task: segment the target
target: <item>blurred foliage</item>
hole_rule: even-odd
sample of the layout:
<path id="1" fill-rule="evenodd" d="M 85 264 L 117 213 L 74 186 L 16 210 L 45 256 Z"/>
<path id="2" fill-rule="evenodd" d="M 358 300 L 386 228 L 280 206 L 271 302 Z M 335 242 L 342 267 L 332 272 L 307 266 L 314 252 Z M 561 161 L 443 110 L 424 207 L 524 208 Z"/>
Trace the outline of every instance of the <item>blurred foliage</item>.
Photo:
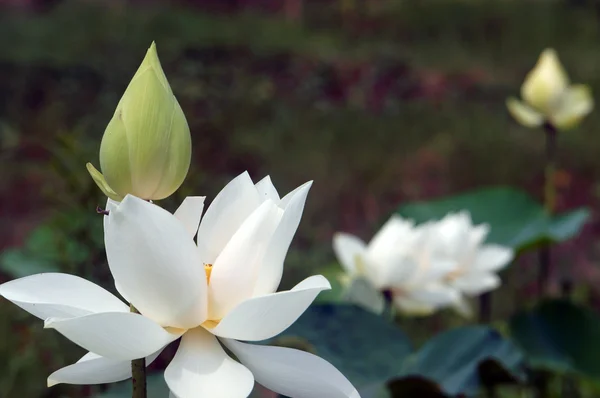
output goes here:
<path id="1" fill-rule="evenodd" d="M 172 211 L 185 195 L 200 193 L 210 198 L 234 175 L 247 169 L 256 180 L 269 172 L 282 194 L 310 178 L 315 180 L 300 228 L 288 257 L 282 288 L 289 288 L 306 275 L 323 271 L 337 287 L 319 298 L 324 301 L 337 300 L 343 292 L 334 277 L 340 267 L 321 268 L 332 261 L 331 234 L 338 229 L 368 237 L 399 203 L 412 203 L 492 184 L 516 186 L 539 198 L 542 174 L 543 135 L 518 127 L 506 114 L 504 98 L 517 94 L 523 77 L 544 47 L 555 46 L 574 81 L 588 83 L 600 93 L 597 5 L 584 1 L 480 1 L 472 0 L 304 1 L 301 16 L 292 22 L 276 10 L 264 10 L 264 1 L 219 2 L 220 11 L 209 10 L 214 4 L 203 0 L 187 7 L 160 3 L 62 1 L 40 13 L 0 9 L 0 237 L 2 280 L 36 272 L 56 270 L 77 273 L 114 291 L 102 248 L 101 218 L 94 209 L 105 202 L 83 167 L 88 160 L 96 164 L 100 138 L 116 104 L 150 42 L 156 40 L 164 69 L 184 110 L 193 133 L 194 157 L 191 172 L 179 193 L 160 204 Z M 548 220 L 526 193 L 505 193 L 515 203 L 494 204 L 495 198 L 479 198 L 498 210 L 498 221 L 509 204 L 534 226 L 520 242 L 551 238 L 559 242 L 580 230 L 588 212 L 569 212 L 583 206 L 597 208 L 600 140 L 593 139 L 600 116 L 594 112 L 579 130 L 559 136 L 558 206 L 565 218 Z M 57 386 L 46 390 L 44 378 L 54 370 L 78 359 L 82 351 L 8 303 L 2 302 L 0 357 L 13 359 L 0 364 L 0 395 L 50 398 L 93 396 L 105 387 Z M 411 352 L 404 334 L 386 323 L 383 336 L 374 331 L 383 320 L 366 312 L 353 321 L 332 310 L 331 320 L 315 318 L 313 312 L 330 304 L 309 310 L 296 326 L 325 328 L 335 345 L 329 347 L 313 330 L 311 346 L 371 392 L 380 389 L 368 381 L 398 375 L 400 360 Z M 580 273 L 593 301 L 600 278 L 578 257 L 597 256 L 595 220 L 592 216 L 579 241 L 564 245 L 573 274 Z M 513 278 L 506 274 L 506 286 L 493 296 L 499 318 L 511 309 L 507 302 L 525 303 L 530 281 L 526 257 Z M 465 325 L 453 314 L 444 312 L 427 319 L 398 319 L 417 345 L 450 326 Z M 544 350 L 529 355 L 529 361 L 563 360 L 567 349 L 555 355 Z M 521 397 L 526 393 L 513 386 L 496 392 L 501 397 Z M 580 393 L 591 398 L 599 390 L 583 378 Z M 436 389 L 436 385 L 423 379 L 415 388 Z M 341 354 L 355 358 L 358 353 L 372 359 L 344 361 Z M 579 373 L 590 373 L 588 367 L 569 363 Z M 500 233 L 499 239 L 515 239 L 511 231 Z M 551 386 L 549 396 L 560 396 L 560 387 Z M 374 327 L 367 342 L 359 332 Z M 539 319 L 535 310 L 523 319 Z M 281 343 L 302 345 L 302 341 L 288 340 Z M 429 375 L 444 386 L 448 381 Z M 157 370 L 167 362 L 157 360 Z"/>
<path id="2" fill-rule="evenodd" d="M 446 214 L 465 210 L 469 212 L 474 224 L 480 224 L 484 223 L 490 225 L 490 232 L 485 241 L 512 247 L 516 250 L 552 243 L 562 242 L 577 235 L 590 218 L 590 211 L 586 209 L 577 209 L 564 214 L 550 215 L 543 206 L 525 193 L 512 188 L 494 187 L 474 191 L 433 201 L 404 204 L 399 208 L 398 213 L 404 217 L 412 219 L 419 223 L 443 218 Z"/>
<path id="3" fill-rule="evenodd" d="M 335 366 L 359 388 L 378 382 L 382 383 L 397 374 L 400 365 L 412 350 L 408 337 L 391 322 L 353 305 L 343 304 L 314 304 L 293 325 L 272 341 L 276 344 L 290 346 L 314 353 L 327 360 Z"/>
<path id="4" fill-rule="evenodd" d="M 562 300 L 548 300 L 540 303 L 531 310 L 516 314 L 510 321 L 510 330 L 513 337 L 526 354 L 527 360 L 532 368 L 550 370 L 562 373 L 574 373 L 587 376 L 596 381 L 600 381 L 600 357 L 598 341 L 600 334 L 600 316 L 590 309 Z"/>
<path id="5" fill-rule="evenodd" d="M 498 380 L 495 376 L 508 374 L 512 376 L 509 380 L 515 382 L 525 382 L 525 376 L 523 361 L 523 356 L 513 343 L 504 338 L 495 330 L 488 327 L 478 326 L 465 327 L 453 329 L 436 336 L 425 344 L 421 349 L 404 362 L 400 374 L 409 378 L 403 381 L 410 384 L 410 376 L 417 376 L 435 383 L 440 391 L 453 396 L 461 394 L 468 396 L 473 396 L 478 394 L 482 387 L 482 378 L 487 377 L 487 382 L 492 385 L 499 381 L 504 383 L 507 378 Z M 401 389 L 402 379 L 394 381 L 394 390 Z M 492 370 L 503 370 L 494 375 Z M 484 375 L 479 373 L 484 371 L 488 372 Z"/>

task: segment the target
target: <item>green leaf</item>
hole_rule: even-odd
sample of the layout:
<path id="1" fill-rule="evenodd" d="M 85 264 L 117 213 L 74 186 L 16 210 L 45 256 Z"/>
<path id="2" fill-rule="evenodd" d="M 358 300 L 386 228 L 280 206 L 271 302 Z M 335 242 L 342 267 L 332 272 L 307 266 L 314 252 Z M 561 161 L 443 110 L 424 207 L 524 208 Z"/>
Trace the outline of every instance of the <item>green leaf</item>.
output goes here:
<path id="1" fill-rule="evenodd" d="M 489 187 L 437 200 L 422 202 L 416 202 L 400 206 L 397 213 L 404 217 L 414 219 L 418 224 L 426 221 L 440 219 L 448 213 L 468 209 L 475 224 L 489 223 L 491 230 L 486 241 L 508 246 L 519 249 L 543 243 L 564 241 L 576 235 L 591 216 L 588 209 L 582 208 L 555 216 L 548 215 L 544 208 L 525 192 L 507 187 Z"/>
<path id="2" fill-rule="evenodd" d="M 330 283 L 332 288 L 329 290 L 324 291 L 319 294 L 315 300 L 315 303 L 331 303 L 340 302 L 344 289 L 340 281 L 340 276 L 344 274 L 341 268 L 338 263 L 334 263 L 327 266 L 319 268 L 319 273 L 328 279 Z"/>
<path id="3" fill-rule="evenodd" d="M 502 337 L 498 331 L 486 326 L 469 326 L 454 329 L 440 334 L 427 342 L 420 350 L 406 361 L 400 374 L 401 377 L 412 377 L 417 376 L 436 383 L 443 392 L 450 395 L 463 394 L 470 396 L 477 394 L 481 386 L 480 369 L 481 365 L 487 361 L 492 360 L 500 366 L 513 374 L 519 381 L 525 377 L 523 367 L 523 358 L 521 353 L 514 344 Z M 404 381 L 409 382 L 414 379 L 409 378 Z M 408 385 L 405 390 L 410 390 Z"/>
<path id="4" fill-rule="evenodd" d="M 4 272 L 13 277 L 18 278 L 44 272 L 55 272 L 59 271 L 59 267 L 54 263 L 48 260 L 39 258 L 29 255 L 21 249 L 8 249 L 0 254 L 0 269 Z"/>
<path id="5" fill-rule="evenodd" d="M 385 311 L 385 299 L 381 292 L 374 287 L 369 281 L 361 277 L 357 277 L 352 279 L 350 283 L 343 292 L 341 297 L 341 301 L 357 305 L 375 314 L 380 315 Z"/>
<path id="6" fill-rule="evenodd" d="M 149 374 L 147 377 L 147 398 L 164 398 L 169 396 L 169 390 L 164 380 L 163 373 L 159 373 Z M 95 398 L 130 398 L 132 395 L 132 389 L 131 380 L 127 380 L 116 384 L 103 393 L 95 395 Z"/>
<path id="7" fill-rule="evenodd" d="M 353 305 L 345 304 L 317 304 L 310 307 L 299 319 L 274 341 L 281 342 L 286 339 L 300 339 L 305 341 L 311 346 L 307 350 L 327 360 L 340 370 L 357 388 L 365 387 L 375 383 L 384 382 L 397 374 L 398 367 L 411 352 L 411 345 L 406 335 L 392 323 L 372 313 Z"/>
<path id="8" fill-rule="evenodd" d="M 600 334 L 600 317 L 591 310 L 564 300 L 548 300 L 540 303 L 532 310 L 516 314 L 510 321 L 510 329 L 512 337 L 522 349 L 530 366 L 536 368 L 568 373 L 576 373 L 597 379 L 600 378 L 600 345 L 598 341 Z"/>

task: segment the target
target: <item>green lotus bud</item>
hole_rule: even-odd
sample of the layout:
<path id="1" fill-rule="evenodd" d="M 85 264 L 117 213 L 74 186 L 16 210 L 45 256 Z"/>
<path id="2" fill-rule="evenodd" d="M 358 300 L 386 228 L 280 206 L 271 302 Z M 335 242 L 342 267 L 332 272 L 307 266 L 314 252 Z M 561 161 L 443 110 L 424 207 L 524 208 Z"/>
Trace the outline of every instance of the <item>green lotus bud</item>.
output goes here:
<path id="1" fill-rule="evenodd" d="M 568 77 L 554 49 L 547 49 L 542 52 L 537 63 L 527 76 L 521 88 L 522 101 L 512 97 L 507 100 L 508 110 L 519 123 L 527 127 L 537 127 L 546 122 L 560 130 L 568 130 L 578 125 L 584 117 L 592 111 L 594 103 L 590 89 L 586 85 L 577 84 L 571 85 Z"/>
<path id="2" fill-rule="evenodd" d="M 191 160 L 191 139 L 188 124 L 181 108 L 173 94 L 160 64 L 154 43 L 152 43 L 142 63 L 134 76 L 117 106 L 116 110 L 106 129 L 101 143 L 100 156 L 101 173 L 88 163 L 87 168 L 95 182 L 108 197 L 119 201 L 128 193 L 140 198 L 156 200 L 168 197 L 181 185 L 187 174 Z"/>

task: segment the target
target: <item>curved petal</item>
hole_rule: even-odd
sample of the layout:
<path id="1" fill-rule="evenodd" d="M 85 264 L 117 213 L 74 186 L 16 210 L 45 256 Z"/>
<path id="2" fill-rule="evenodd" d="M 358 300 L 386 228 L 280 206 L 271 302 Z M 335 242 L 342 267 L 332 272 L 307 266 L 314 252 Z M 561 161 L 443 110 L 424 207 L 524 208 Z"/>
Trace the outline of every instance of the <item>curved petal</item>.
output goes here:
<path id="1" fill-rule="evenodd" d="M 401 312 L 406 315 L 411 316 L 428 316 L 434 313 L 437 309 L 433 306 L 419 301 L 412 300 L 402 296 L 398 296 L 393 299 L 393 303 L 396 308 Z"/>
<path id="2" fill-rule="evenodd" d="M 254 384 L 254 378 L 252 374 L 247 368 L 230 358 L 220 345 L 216 338 L 201 328 L 197 328 L 189 331 L 184 335 L 176 354 L 166 369 L 164 374 L 166 382 L 173 396 L 185 398 L 198 397 L 211 397 L 246 398 L 250 393 Z"/>
<path id="3" fill-rule="evenodd" d="M 397 215 L 393 215 L 374 236 L 368 246 L 369 257 L 377 263 L 385 261 L 388 257 L 387 253 L 391 251 L 404 251 L 400 246 L 406 246 L 410 247 L 417 236 L 414 232 L 414 221 L 404 219 Z"/>
<path id="4" fill-rule="evenodd" d="M 437 308 L 448 306 L 450 306 L 458 302 L 461 298 L 460 293 L 457 289 L 440 283 L 431 283 L 413 290 L 412 290 L 407 293 L 407 299 L 411 301 L 423 303 L 423 304 Z"/>
<path id="5" fill-rule="evenodd" d="M 234 234 L 213 265 L 209 285 L 209 319 L 215 320 L 221 318 L 236 305 L 247 298 L 251 297 L 264 255 L 281 218 L 282 212 L 271 200 L 266 200 L 240 227 L 238 231 Z"/>
<path id="6" fill-rule="evenodd" d="M 111 211 L 117 208 L 120 203 L 112 199 L 108 198 L 106 204 L 105 211 L 107 211 L 109 215 Z M 103 227 L 105 233 L 107 228 L 106 228 L 108 220 L 109 220 L 108 216 L 105 215 L 103 218 Z"/>
<path id="7" fill-rule="evenodd" d="M 460 315 L 466 318 L 472 318 L 474 314 L 473 313 L 473 309 L 471 305 L 464 296 L 459 301 L 452 305 L 452 308 Z"/>
<path id="8" fill-rule="evenodd" d="M 259 296 L 275 292 L 279 285 L 283 272 L 284 261 L 301 219 L 308 192 L 313 182 L 310 181 L 300 187 L 288 203 L 285 209 L 280 222 L 275 231 L 267 249 L 262 263 L 254 289 L 253 296 Z"/>
<path id="9" fill-rule="evenodd" d="M 338 260 L 344 269 L 349 274 L 360 274 L 360 271 L 357 266 L 357 256 L 363 258 L 367 252 L 367 248 L 364 242 L 358 238 L 352 235 L 344 233 L 335 233 L 333 239 L 333 249 Z"/>
<path id="10" fill-rule="evenodd" d="M 408 282 L 412 286 L 421 286 L 426 285 L 432 282 L 438 282 L 452 272 L 458 270 L 459 262 L 453 259 L 436 258 L 430 259 L 431 253 L 425 252 L 420 260 L 418 269 L 417 270 Z"/>
<path id="11" fill-rule="evenodd" d="M 553 125 L 557 128 L 563 130 L 567 130 L 577 126 L 581 119 L 593 110 L 594 106 L 594 101 L 589 87 L 579 84 L 570 87 L 566 90 L 560 102 L 561 103 L 556 112 L 551 115 Z"/>
<path id="12" fill-rule="evenodd" d="M 498 288 L 501 284 L 500 278 L 496 274 L 481 272 L 476 273 L 470 273 L 460 277 L 452 281 L 452 286 L 458 289 L 468 296 L 474 296 L 482 294 Z"/>
<path id="13" fill-rule="evenodd" d="M 206 276 L 193 240 L 182 224 L 172 214 L 161 208 L 135 197 L 128 195 L 117 209 L 110 212 L 105 238 L 107 258 L 111 272 L 123 295 L 144 315 L 164 326 L 183 328 L 195 327 L 205 320 L 207 311 Z"/>
<path id="14" fill-rule="evenodd" d="M 561 63 L 555 50 L 548 48 L 543 51 L 538 60 L 535 66 L 527 75 L 521 89 L 521 95 L 524 100 L 532 106 L 544 112 L 548 112 L 552 106 L 567 88 L 569 84 L 569 79 Z"/>
<path id="15" fill-rule="evenodd" d="M 261 180 L 257 183 L 255 185 L 261 199 L 262 200 L 271 199 L 275 204 L 279 204 L 280 200 L 279 194 L 276 189 L 272 183 L 270 176 L 266 176 Z"/>
<path id="16" fill-rule="evenodd" d="M 45 328 L 53 328 L 70 340 L 91 352 L 107 358 L 119 360 L 130 360 L 144 357 L 150 355 L 181 336 L 184 331 L 179 329 L 171 333 L 149 319 L 139 314 L 131 313 L 124 313 L 109 312 L 105 313 L 95 314 L 69 319 L 50 318 L 45 321 Z"/>
<path id="17" fill-rule="evenodd" d="M 89 352 L 77 362 L 62 368 L 52 373 L 47 380 L 48 387 L 63 383 L 67 384 L 82 385 L 89 385 L 111 383 L 125 380 L 131 377 L 131 361 L 109 359 L 90 352 Z M 146 358 L 146 366 L 149 366 L 158 356 L 164 348 L 164 347 Z"/>
<path id="18" fill-rule="evenodd" d="M 80 277 L 72 275 L 59 273 L 42 273 L 10 281 L 0 285 L 0 295 L 4 297 L 28 312 L 43 320 L 50 317 L 68 318 L 103 312 L 129 312 L 128 307 L 116 297 L 101 287 Z"/>
<path id="19" fill-rule="evenodd" d="M 248 173 L 244 172 L 235 178 L 223 188 L 211 203 L 201 221 L 198 231 L 198 245 L 205 257 L 201 260 L 206 263 L 212 264 L 228 242 L 232 236 L 245 220 L 260 204 L 261 200 L 257 191 Z"/>
<path id="20" fill-rule="evenodd" d="M 471 235 L 471 231 L 472 225 L 470 215 L 466 210 L 454 213 L 449 213 L 436 224 L 432 228 L 430 238 L 430 243 L 434 249 L 433 252 L 437 254 L 455 259 L 462 258 L 470 248 L 464 243 L 469 242 Z"/>
<path id="21" fill-rule="evenodd" d="M 352 278 L 350 282 L 343 292 L 342 299 L 344 302 L 353 303 L 367 310 L 380 315 L 385 311 L 385 299 L 381 292 L 368 280 L 362 277 L 358 277 L 356 278 Z"/>
<path id="22" fill-rule="evenodd" d="M 520 124 L 525 127 L 532 128 L 538 127 L 542 125 L 544 121 L 544 116 L 540 113 L 535 110 L 524 103 L 515 98 L 511 97 L 506 101 L 506 105 L 509 112 L 516 121 Z"/>
<path id="23" fill-rule="evenodd" d="M 224 338 L 223 342 L 253 374 L 256 381 L 265 387 L 279 394 L 292 398 L 313 398 L 317 397 L 338 398 L 360 398 L 359 394 L 352 384 L 333 365 L 321 358 L 308 352 L 287 348 L 247 344 Z"/>
<path id="24" fill-rule="evenodd" d="M 205 197 L 197 196 L 186 197 L 173 215 L 182 222 L 192 239 L 197 233 L 204 205 Z"/>
<path id="25" fill-rule="evenodd" d="M 472 271 L 483 272 L 496 272 L 508 265 L 514 256 L 514 252 L 511 248 L 494 244 L 486 244 L 479 249 L 475 256 L 472 266 Z"/>
<path id="26" fill-rule="evenodd" d="M 289 291 L 280 292 L 253 298 L 242 302 L 228 313 L 219 323 L 216 327 L 207 330 L 218 336 L 250 341 L 258 341 L 270 338 L 280 333 L 289 327 L 308 307 L 320 292 L 332 288 L 326 278 L 320 275 L 316 275 L 308 278 L 301 282 Z"/>

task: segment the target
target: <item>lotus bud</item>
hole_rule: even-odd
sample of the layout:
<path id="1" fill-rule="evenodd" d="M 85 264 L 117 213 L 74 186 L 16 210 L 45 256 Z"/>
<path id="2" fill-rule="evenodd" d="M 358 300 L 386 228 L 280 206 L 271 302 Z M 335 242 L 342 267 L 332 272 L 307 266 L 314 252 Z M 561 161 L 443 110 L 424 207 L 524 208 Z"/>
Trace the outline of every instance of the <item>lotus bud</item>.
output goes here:
<path id="1" fill-rule="evenodd" d="M 186 176 L 191 162 L 191 138 L 187 121 L 179 104 L 173 94 L 159 61 L 155 45 L 153 42 L 141 65 L 132 79 L 117 106 L 116 110 L 105 131 L 100 148 L 100 158 L 101 174 L 91 163 L 87 164 L 88 171 L 101 190 L 111 199 L 119 201 L 126 195 L 130 194 L 146 200 L 158 200 L 168 197 L 179 188 Z"/>
<path id="2" fill-rule="evenodd" d="M 574 127 L 580 123 L 584 116 L 591 112 L 594 106 L 591 92 L 587 86 L 581 85 L 570 85 L 568 76 L 560 62 L 556 53 L 553 49 L 546 49 L 542 53 L 537 63 L 527 76 L 521 88 L 522 101 L 512 98 L 507 99 L 507 106 L 512 116 L 521 124 L 527 127 L 537 127 L 547 123 L 560 130 L 566 130 Z"/>

